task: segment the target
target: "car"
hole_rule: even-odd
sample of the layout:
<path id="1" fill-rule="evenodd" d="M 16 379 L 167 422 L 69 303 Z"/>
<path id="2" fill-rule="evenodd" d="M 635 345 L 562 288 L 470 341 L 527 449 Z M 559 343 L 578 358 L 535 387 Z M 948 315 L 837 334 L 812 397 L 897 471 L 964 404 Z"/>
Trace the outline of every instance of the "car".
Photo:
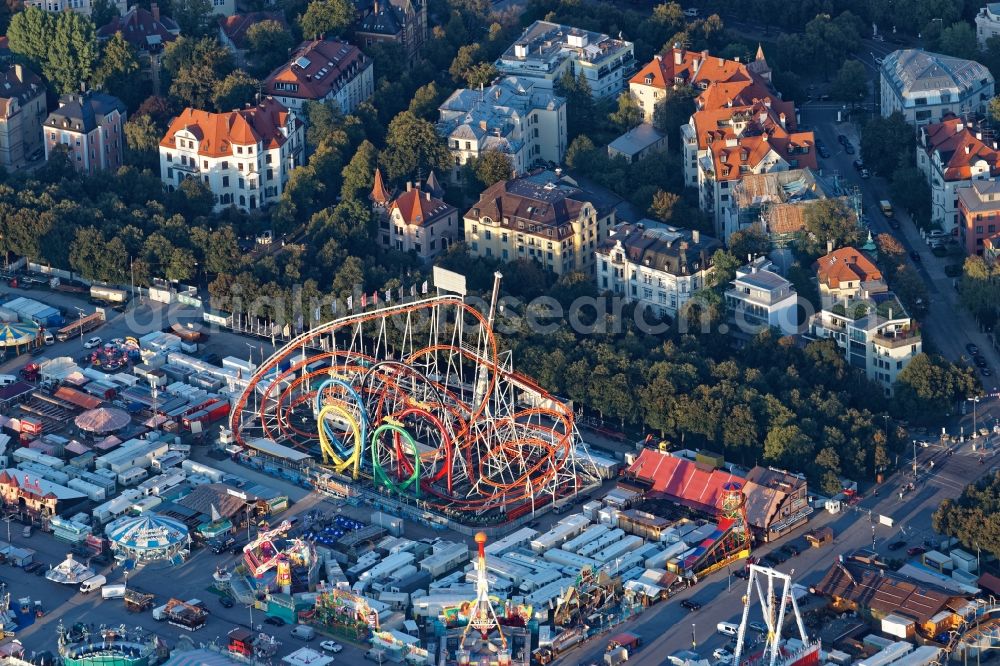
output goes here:
<path id="1" fill-rule="evenodd" d="M 875 64 L 881 66 L 883 63 L 884 59 L 880 57 L 876 57 L 874 60 Z"/>
<path id="2" fill-rule="evenodd" d="M 973 357 L 974 364 L 980 368 L 984 368 L 988 367 L 987 361 L 981 356 L 978 355 Z"/>
<path id="3" fill-rule="evenodd" d="M 888 550 L 893 551 L 898 550 L 906 546 L 906 541 L 896 541 L 891 543 L 887 546 Z"/>
<path id="4" fill-rule="evenodd" d="M 285 626 L 286 622 L 282 618 L 273 616 L 268 616 L 264 621 L 265 623 L 273 626 L 280 627 Z"/>
<path id="5" fill-rule="evenodd" d="M 800 553 L 799 547 L 792 543 L 789 543 L 782 546 L 781 550 L 793 557 L 799 555 Z"/>
<path id="6" fill-rule="evenodd" d="M 48 571 L 47 567 L 43 565 L 38 568 L 34 572 L 35 575 L 40 577 L 45 575 Z"/>
<path id="7" fill-rule="evenodd" d="M 965 347 L 970 355 L 975 356 L 979 354 L 979 350 L 978 346 L 972 343 L 968 343 Z"/>
<path id="8" fill-rule="evenodd" d="M 927 552 L 927 548 L 920 546 L 915 546 L 907 549 L 907 555 L 912 557 L 916 556 L 921 555 L 926 552 Z"/>
<path id="9" fill-rule="evenodd" d="M 868 169 L 866 168 L 862 168 L 859 172 L 859 176 L 863 179 L 871 178 L 870 177 L 870 173 Z"/>
<path id="10" fill-rule="evenodd" d="M 894 218 L 889 220 L 889 224 L 890 228 L 894 230 L 898 230 L 902 227 L 901 226 L 900 222 L 896 219 Z"/>
<path id="11" fill-rule="evenodd" d="M 344 649 L 342 645 L 334 641 L 328 640 L 320 643 L 320 647 L 325 651 L 336 653 L 340 652 Z"/>
<path id="12" fill-rule="evenodd" d="M 825 159 L 831 156 L 829 149 L 824 146 L 818 146 L 817 150 L 820 157 Z"/>
<path id="13" fill-rule="evenodd" d="M 992 374 L 991 370 L 987 367 L 981 367 L 980 370 L 980 374 L 985 377 L 989 377 L 993 375 Z"/>
<path id="14" fill-rule="evenodd" d="M 861 158 L 857 158 L 853 161 L 853 165 L 855 169 L 859 171 L 863 169 L 865 165 L 864 164 L 863 160 Z"/>
<path id="15" fill-rule="evenodd" d="M 920 254 L 916 251 L 910 251 L 909 256 L 914 263 L 918 263 L 922 262 Z"/>
<path id="16" fill-rule="evenodd" d="M 885 37 L 880 34 L 876 34 L 872 36 L 873 41 L 880 42 L 885 42 Z"/>
<path id="17" fill-rule="evenodd" d="M 719 648 L 713 651 L 712 655 L 715 661 L 715 663 L 727 665 L 732 664 L 733 660 L 733 654 L 723 648 Z"/>
<path id="18" fill-rule="evenodd" d="M 767 633 L 767 626 L 762 622 L 756 621 L 748 623 L 748 627 L 754 631 L 761 633 Z"/>
<path id="19" fill-rule="evenodd" d="M 693 612 L 698 610 L 702 607 L 700 603 L 691 599 L 685 599 L 680 602 L 681 607 Z"/>
<path id="20" fill-rule="evenodd" d="M 846 135 L 842 134 L 838 134 L 837 137 L 837 141 L 843 145 L 845 145 L 850 142 L 849 141 Z"/>
<path id="21" fill-rule="evenodd" d="M 94 336 L 86 341 L 83 348 L 90 349 L 101 346 L 103 342 L 102 338 L 98 336 Z"/>
<path id="22" fill-rule="evenodd" d="M 732 572 L 732 575 L 742 579 L 746 579 L 750 576 L 746 569 L 739 569 Z"/>
<path id="23" fill-rule="evenodd" d="M 231 608 L 235 605 L 233 599 L 229 596 L 220 596 L 219 602 L 223 607 L 227 608 Z"/>
<path id="24" fill-rule="evenodd" d="M 848 142 L 848 143 L 844 144 L 844 150 L 846 154 L 850 155 L 854 155 L 856 152 L 853 146 L 853 145 Z"/>
<path id="25" fill-rule="evenodd" d="M 776 549 L 771 551 L 767 557 L 778 564 L 781 564 L 788 560 L 788 555 L 780 549 Z"/>
<path id="26" fill-rule="evenodd" d="M 24 571 L 27 573 L 32 573 L 44 566 L 41 562 L 36 561 L 29 564 L 24 567 Z"/>

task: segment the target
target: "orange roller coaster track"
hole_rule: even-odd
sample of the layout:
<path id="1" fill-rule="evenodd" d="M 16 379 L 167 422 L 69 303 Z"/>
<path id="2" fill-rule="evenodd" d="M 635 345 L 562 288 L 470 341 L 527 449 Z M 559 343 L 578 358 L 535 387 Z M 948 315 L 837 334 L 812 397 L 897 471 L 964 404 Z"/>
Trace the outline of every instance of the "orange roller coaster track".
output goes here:
<path id="1" fill-rule="evenodd" d="M 231 411 L 231 425 L 236 441 L 243 446 L 259 438 L 313 453 L 326 467 L 386 492 L 420 502 L 422 506 L 458 516 L 477 514 L 519 515 L 582 489 L 596 480 L 595 470 L 576 435 L 572 409 L 548 394 L 531 379 L 512 371 L 510 353 L 500 353 L 488 318 L 456 295 L 439 296 L 350 315 L 311 329 L 288 342 L 257 369 Z"/>

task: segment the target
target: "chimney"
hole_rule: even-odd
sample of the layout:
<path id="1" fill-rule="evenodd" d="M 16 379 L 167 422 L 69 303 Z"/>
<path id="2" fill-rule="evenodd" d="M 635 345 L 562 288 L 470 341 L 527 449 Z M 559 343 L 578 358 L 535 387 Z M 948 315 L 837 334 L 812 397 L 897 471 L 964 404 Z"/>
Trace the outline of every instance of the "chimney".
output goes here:
<path id="1" fill-rule="evenodd" d="M 980 132 L 976 132 L 975 137 L 976 135 L 976 139 L 981 141 L 982 139 L 982 133 Z"/>
<path id="2" fill-rule="evenodd" d="M 693 61 L 693 72 L 697 72 L 699 68 L 701 63 L 701 59 L 699 58 L 694 58 Z"/>
<path id="3" fill-rule="evenodd" d="M 740 62 L 740 58 L 741 57 L 737 56 L 735 58 L 734 56 L 734 61 L 738 63 Z"/>
<path id="4" fill-rule="evenodd" d="M 380 9 L 379 1 L 375 0 L 373 4 L 373 13 L 377 15 L 379 13 Z"/>
<path id="5" fill-rule="evenodd" d="M 955 126 L 956 130 L 956 134 L 961 132 L 964 128 L 964 124 L 962 123 L 957 123 Z"/>
<path id="6" fill-rule="evenodd" d="M 679 43 L 675 43 L 674 48 L 674 64 L 679 66 L 683 64 L 684 54 L 684 50 L 681 48 Z"/>
<path id="7" fill-rule="evenodd" d="M 786 128 L 786 114 L 782 111 L 779 115 L 779 121 L 782 128 Z"/>
<path id="8" fill-rule="evenodd" d="M 406 184 L 406 191 L 410 191 L 413 189 L 413 185 L 412 181 L 407 181 Z"/>
<path id="9" fill-rule="evenodd" d="M 970 154 L 971 152 L 972 144 L 967 144 L 965 147 L 965 152 L 966 154 Z"/>
<path id="10" fill-rule="evenodd" d="M 829 254 L 833 252 L 833 242 L 832 240 L 828 240 L 826 246 L 827 244 L 827 253 Z"/>
<path id="11" fill-rule="evenodd" d="M 150 9 L 154 22 L 160 22 L 160 13 L 158 5 L 155 1 L 150 5 Z"/>
<path id="12" fill-rule="evenodd" d="M 425 193 L 425 197 L 427 201 L 430 201 L 431 199 L 431 194 L 429 191 Z"/>
<path id="13" fill-rule="evenodd" d="M 696 244 L 700 243 L 700 231 L 698 230 L 692 230 L 692 242 Z"/>
<path id="14" fill-rule="evenodd" d="M 656 54 L 654 57 L 654 59 L 658 62 L 662 62 L 662 57 L 660 54 Z"/>

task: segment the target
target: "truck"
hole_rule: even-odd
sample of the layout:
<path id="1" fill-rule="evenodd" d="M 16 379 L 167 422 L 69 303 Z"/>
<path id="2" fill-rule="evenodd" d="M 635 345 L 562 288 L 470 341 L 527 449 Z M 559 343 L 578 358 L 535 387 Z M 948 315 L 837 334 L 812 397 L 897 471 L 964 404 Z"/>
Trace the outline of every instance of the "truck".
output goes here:
<path id="1" fill-rule="evenodd" d="M 894 214 L 893 208 L 891 202 L 887 200 L 879 200 L 879 206 L 881 211 L 886 218 L 892 218 Z"/>
<path id="2" fill-rule="evenodd" d="M 548 646 L 541 647 L 532 652 L 532 663 L 542 666 L 551 662 L 565 652 L 585 639 L 586 637 L 582 628 L 573 628 L 564 631 L 553 638 L 552 643 Z"/>
<path id="3" fill-rule="evenodd" d="M 227 416 L 229 412 L 229 403 L 224 400 L 218 400 L 199 410 L 185 415 L 182 419 L 182 425 L 185 430 L 192 430 L 192 423 L 199 422 L 203 427 Z"/>
<path id="4" fill-rule="evenodd" d="M 117 304 L 125 303 L 128 299 L 128 293 L 126 290 L 110 287 L 93 285 L 90 289 L 90 298 L 93 300 Z"/>
<path id="5" fill-rule="evenodd" d="M 625 648 L 630 652 L 634 652 L 641 644 L 641 637 L 635 633 L 629 632 L 623 632 L 612 637 L 609 641 L 607 647 L 607 652 L 611 652 L 621 647 Z"/>
<path id="6" fill-rule="evenodd" d="M 102 599 L 113 599 L 124 598 L 126 590 L 126 585 L 122 583 L 116 584 L 104 585 L 101 589 Z"/>
<path id="7" fill-rule="evenodd" d="M 629 651 L 624 647 L 619 647 L 605 653 L 603 660 L 605 665 L 606 666 L 617 666 L 629 660 Z"/>
<path id="8" fill-rule="evenodd" d="M 79 337 L 101 326 L 105 321 L 105 314 L 103 309 L 97 309 L 93 314 L 80 318 L 61 328 L 56 332 L 56 337 L 60 342 L 64 342 L 74 337 Z"/>

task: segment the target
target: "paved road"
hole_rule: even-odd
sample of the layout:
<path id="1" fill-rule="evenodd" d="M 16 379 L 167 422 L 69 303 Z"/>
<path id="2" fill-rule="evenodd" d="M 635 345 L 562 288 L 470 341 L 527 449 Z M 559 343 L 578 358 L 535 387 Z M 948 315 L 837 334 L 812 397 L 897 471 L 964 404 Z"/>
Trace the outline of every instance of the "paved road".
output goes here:
<path id="1" fill-rule="evenodd" d="M 942 499 L 956 496 L 965 484 L 995 467 L 1000 460 L 991 456 L 988 464 L 978 464 L 979 452 L 973 452 L 969 443 L 956 448 L 956 454 L 948 456 L 944 447 L 936 445 L 918 449 L 918 465 L 921 475 L 915 490 L 900 500 L 897 493 L 900 486 L 913 480 L 909 473 L 898 473 L 882 485 L 879 496 L 871 496 L 840 514 L 818 513 L 809 524 L 809 528 L 827 525 L 832 527 L 836 535 L 834 545 L 821 549 L 810 549 L 785 563 L 780 569 L 791 574 L 794 581 L 809 586 L 819 581 L 837 554 L 860 548 L 871 548 L 874 533 L 877 550 L 884 554 L 889 543 L 901 539 L 913 546 L 932 536 L 931 515 Z M 693 630 L 699 653 L 704 657 L 710 656 L 713 650 L 728 644 L 731 640 L 716 633 L 715 626 L 722 621 L 738 621 L 742 610 L 742 597 L 747 591 L 745 582 L 734 577 L 728 581 L 726 571 L 721 571 L 623 625 L 622 630 L 634 631 L 643 637 L 647 644 L 628 661 L 636 666 L 660 666 L 668 654 L 691 647 Z M 604 634 L 593 638 L 582 647 L 572 650 L 556 663 L 569 665 L 600 663 L 608 635 Z M 681 608 L 678 602 L 691 597 L 704 605 L 701 610 L 691 613 Z M 760 556 L 802 533 L 798 531 L 774 544 L 767 544 L 753 554 Z M 891 517 L 895 524 L 891 529 L 877 523 L 879 514 Z M 755 608 L 750 617 L 751 621 L 760 619 L 760 612 Z M 932 474 L 927 470 L 930 460 L 935 460 Z M 875 523 L 868 522 L 869 509 Z"/>

